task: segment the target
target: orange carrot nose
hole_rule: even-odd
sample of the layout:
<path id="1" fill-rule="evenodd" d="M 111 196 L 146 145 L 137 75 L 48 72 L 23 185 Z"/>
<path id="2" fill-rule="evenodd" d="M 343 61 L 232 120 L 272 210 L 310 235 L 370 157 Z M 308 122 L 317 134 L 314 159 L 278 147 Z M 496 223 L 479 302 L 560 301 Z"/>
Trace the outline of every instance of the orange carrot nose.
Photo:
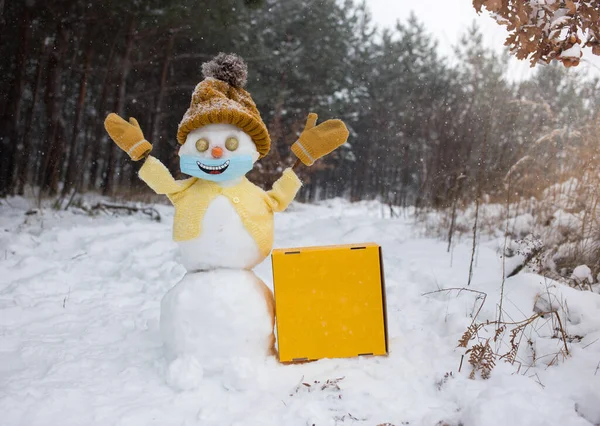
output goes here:
<path id="1" fill-rule="evenodd" d="M 217 146 L 218 147 L 213 147 L 211 151 L 212 157 L 217 159 L 222 157 L 223 153 L 223 149 L 222 148 Z"/>

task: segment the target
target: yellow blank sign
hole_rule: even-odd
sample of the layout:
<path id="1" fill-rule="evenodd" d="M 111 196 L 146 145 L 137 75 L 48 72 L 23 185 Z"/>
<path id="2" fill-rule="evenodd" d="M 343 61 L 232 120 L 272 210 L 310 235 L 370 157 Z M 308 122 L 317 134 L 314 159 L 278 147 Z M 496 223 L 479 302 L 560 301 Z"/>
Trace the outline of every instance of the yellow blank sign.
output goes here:
<path id="1" fill-rule="evenodd" d="M 367 244 L 283 249 L 273 250 L 272 258 L 279 356 L 280 362 L 295 362 L 327 358 L 354 357 L 364 355 L 386 355 L 388 351 L 385 294 L 381 249 L 377 244 Z"/>

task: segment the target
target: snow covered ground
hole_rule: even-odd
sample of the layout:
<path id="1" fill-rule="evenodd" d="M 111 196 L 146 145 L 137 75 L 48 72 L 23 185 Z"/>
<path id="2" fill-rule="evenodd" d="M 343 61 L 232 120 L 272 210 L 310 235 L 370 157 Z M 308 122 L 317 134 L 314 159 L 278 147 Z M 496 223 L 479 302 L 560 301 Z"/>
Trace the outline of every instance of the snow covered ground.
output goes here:
<path id="1" fill-rule="evenodd" d="M 177 393 L 165 384 L 165 368 L 158 327 L 160 299 L 185 274 L 170 236 L 172 209 L 166 206 L 156 206 L 163 218 L 158 223 L 143 215 L 123 216 L 99 215 L 95 217 L 51 210 L 25 215 L 30 206 L 24 199 L 11 199 L 0 206 L 0 420 L 1 426 L 164 425 L 462 425 L 600 425 L 600 295 L 572 289 L 526 272 L 505 281 L 503 305 L 504 321 L 517 323 L 543 310 L 558 309 L 565 329 L 570 357 L 564 358 L 564 343 L 552 315 L 537 319 L 525 328 L 514 365 L 498 359 L 489 379 L 469 379 L 472 367 L 468 364 L 464 349 L 456 346 L 483 300 L 478 292 L 438 289 L 466 287 L 471 251 L 469 241 L 459 242 L 449 255 L 443 242 L 425 238 L 410 217 L 390 219 L 378 203 L 351 204 L 337 199 L 314 206 L 294 204 L 289 212 L 276 216 L 276 247 L 375 242 L 383 246 L 386 279 L 391 353 L 389 357 L 323 360 L 303 365 L 283 366 L 271 358 L 259 366 L 245 390 L 232 390 L 216 379 L 206 380 L 197 391 Z M 478 247 L 471 289 L 488 295 L 475 323 L 497 319 L 502 278 L 501 240 L 491 240 Z M 480 329 L 480 337 L 469 344 L 488 341 L 500 353 L 509 351 L 510 329 L 494 343 L 494 325 Z M 271 268 L 267 260 L 256 269 L 257 274 L 271 285 Z"/>

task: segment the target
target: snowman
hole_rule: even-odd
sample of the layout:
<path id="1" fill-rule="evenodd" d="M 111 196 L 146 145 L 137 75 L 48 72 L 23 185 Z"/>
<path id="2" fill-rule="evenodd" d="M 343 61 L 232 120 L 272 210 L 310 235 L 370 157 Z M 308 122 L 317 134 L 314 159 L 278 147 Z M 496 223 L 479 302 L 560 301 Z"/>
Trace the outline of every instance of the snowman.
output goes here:
<path id="1" fill-rule="evenodd" d="M 166 195 L 175 208 L 173 236 L 180 249 L 181 261 L 188 272 L 164 297 L 161 304 L 160 328 L 168 363 L 166 381 L 175 388 L 184 390 L 197 387 L 204 377 L 230 374 L 241 379 L 251 367 L 275 352 L 274 321 L 275 310 L 272 292 L 251 270 L 266 258 L 272 249 L 274 228 L 273 213 L 285 211 L 302 185 L 294 170 L 301 163 L 310 165 L 346 141 L 349 132 L 340 120 L 328 120 L 316 126 L 316 114 L 309 114 L 305 129 L 290 149 L 299 158 L 293 168 L 286 169 L 270 190 L 266 191 L 251 183 L 245 176 L 259 159 L 268 153 L 270 146 L 269 133 L 250 95 L 244 88 L 247 76 L 247 66 L 238 55 L 221 53 L 201 67 L 205 78 L 195 87 L 190 105 L 178 127 L 180 170 L 191 178 L 176 181 L 165 166 L 149 153 L 153 146 L 145 139 L 136 119 L 124 120 L 115 114 L 109 114 L 104 125 L 114 142 L 135 161 L 145 159 L 138 176 L 156 193 Z"/>

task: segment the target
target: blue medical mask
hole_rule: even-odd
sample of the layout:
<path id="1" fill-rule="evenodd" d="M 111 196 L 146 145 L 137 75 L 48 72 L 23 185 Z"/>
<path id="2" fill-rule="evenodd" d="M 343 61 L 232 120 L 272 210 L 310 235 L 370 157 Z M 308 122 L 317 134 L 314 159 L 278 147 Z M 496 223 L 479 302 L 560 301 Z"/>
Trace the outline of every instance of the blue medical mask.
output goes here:
<path id="1" fill-rule="evenodd" d="M 236 179 L 242 177 L 253 168 L 253 158 L 251 154 L 241 155 L 225 159 L 206 159 L 191 155 L 180 155 L 180 168 L 183 173 L 205 180 L 217 182 L 222 182 Z"/>

